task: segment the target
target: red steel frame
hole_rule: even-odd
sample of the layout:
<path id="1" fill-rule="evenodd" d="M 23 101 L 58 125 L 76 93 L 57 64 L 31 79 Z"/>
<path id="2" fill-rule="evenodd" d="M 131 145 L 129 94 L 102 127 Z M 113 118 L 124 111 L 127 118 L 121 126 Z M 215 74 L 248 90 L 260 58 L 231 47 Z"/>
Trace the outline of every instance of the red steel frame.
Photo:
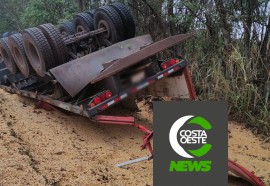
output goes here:
<path id="1" fill-rule="evenodd" d="M 128 117 L 130 116 L 125 117 L 119 116 L 109 116 L 101 115 L 97 115 L 92 118 L 93 121 L 104 124 L 123 125 L 131 126 L 136 128 L 143 132 L 144 132 L 143 140 L 143 144 L 141 146 L 142 150 L 148 148 L 148 150 L 150 151 L 152 158 L 153 156 L 153 149 L 151 144 L 151 140 L 153 136 L 153 131 L 148 129 L 144 126 L 140 124 L 136 123 L 134 117 Z"/>
<path id="2" fill-rule="evenodd" d="M 195 100 L 196 98 L 196 94 L 193 86 L 190 72 L 188 68 L 188 66 L 186 66 L 184 72 L 183 71 L 185 78 L 186 82 L 190 96 L 191 101 L 192 100 Z"/>
<path id="3" fill-rule="evenodd" d="M 266 186 L 262 181 L 261 179 L 257 177 L 254 173 L 249 171 L 245 168 L 233 161 L 229 159 L 228 162 L 228 170 L 240 177 L 246 180 L 252 184 L 252 185 L 259 186 Z"/>

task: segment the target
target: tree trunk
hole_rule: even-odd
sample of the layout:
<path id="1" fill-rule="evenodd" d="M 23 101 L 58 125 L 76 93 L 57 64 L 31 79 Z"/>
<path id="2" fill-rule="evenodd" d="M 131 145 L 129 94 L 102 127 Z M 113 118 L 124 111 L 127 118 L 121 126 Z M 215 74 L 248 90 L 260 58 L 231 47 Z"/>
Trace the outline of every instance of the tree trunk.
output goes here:
<path id="1" fill-rule="evenodd" d="M 244 23 L 244 38 L 245 52 L 246 56 L 249 56 L 250 52 L 250 46 L 251 30 L 253 20 L 252 15 L 253 17 L 253 0 L 246 0 L 246 15 L 245 15 L 245 11 L 243 10 L 242 12 L 243 16 L 247 16 L 246 17 L 246 19 Z M 244 9 L 244 6 L 243 7 Z"/>
<path id="2" fill-rule="evenodd" d="M 226 11 L 222 0 L 215 0 L 216 6 L 221 22 L 222 28 L 221 30 L 223 34 L 225 39 L 225 43 L 228 44 L 232 43 L 231 42 L 231 25 L 228 23 L 227 18 L 227 13 Z"/>
<path id="3" fill-rule="evenodd" d="M 174 8 L 173 3 L 174 5 L 174 0 L 167 0 L 167 11 L 168 19 L 169 23 L 170 35 L 174 35 L 175 33 L 175 22 L 174 20 L 175 16 L 173 10 Z"/>
<path id="4" fill-rule="evenodd" d="M 217 43 L 218 41 L 218 31 L 215 24 L 214 24 L 210 13 L 206 13 L 205 15 L 206 21 L 206 25 L 210 35 L 210 37 L 213 43 Z"/>
<path id="5" fill-rule="evenodd" d="M 78 6 L 79 6 L 79 10 L 82 12 L 84 9 L 84 5 L 83 0 L 77 0 Z"/>
<path id="6" fill-rule="evenodd" d="M 265 33 L 261 48 L 261 55 L 264 60 L 265 58 L 266 56 L 267 58 L 266 54 L 267 56 L 267 51 L 269 39 L 270 29 L 270 18 L 268 18 L 268 24 L 267 24 Z M 270 53 L 269 54 L 270 56 Z"/>

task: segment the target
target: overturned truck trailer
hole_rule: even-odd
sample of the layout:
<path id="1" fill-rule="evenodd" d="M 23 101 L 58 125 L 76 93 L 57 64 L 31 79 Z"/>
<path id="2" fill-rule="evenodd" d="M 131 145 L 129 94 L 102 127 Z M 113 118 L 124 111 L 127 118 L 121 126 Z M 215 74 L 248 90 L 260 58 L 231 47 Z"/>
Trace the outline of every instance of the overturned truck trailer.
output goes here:
<path id="1" fill-rule="evenodd" d="M 187 68 L 187 61 L 176 57 L 165 60 L 158 60 L 155 55 L 181 42 L 194 37 L 194 33 L 188 34 L 172 36 L 161 41 L 153 43 L 150 35 L 146 35 L 137 37 L 114 44 L 108 47 L 56 67 L 49 70 L 44 77 L 33 75 L 25 77 L 21 74 L 15 74 L 7 73 L 3 75 L 4 83 L 0 86 L 5 90 L 42 101 L 63 109 L 91 118 L 103 111 L 143 89 L 148 87 L 148 91 L 160 96 L 167 96 L 187 98 L 195 98 Z M 167 79 L 161 80 L 177 71 L 179 73 Z M 172 83 L 180 86 L 180 88 L 171 88 Z"/>
<path id="2" fill-rule="evenodd" d="M 37 28 L 26 29 L 23 34 L 16 34 L 1 40 L 0 45 L 1 62 L 0 67 L 0 87 L 8 92 L 36 99 L 41 107 L 53 110 L 53 106 L 87 117 L 92 120 L 99 123 L 131 126 L 143 131 L 144 135 L 142 149 L 148 148 L 153 158 L 153 149 L 151 143 L 153 132 L 142 125 L 137 123 L 133 117 L 113 116 L 102 115 L 102 112 L 118 103 L 128 100 L 129 104 L 134 103 L 133 95 L 143 90 L 148 94 L 159 96 L 167 96 L 194 100 L 196 98 L 186 61 L 180 56 L 175 55 L 161 61 L 157 56 L 163 51 L 194 37 L 195 33 L 172 36 L 154 43 L 150 35 L 134 37 L 135 30 L 133 19 L 124 4 L 116 3 L 109 6 L 105 6 L 93 11 L 84 12 L 75 16 L 73 22 L 65 22 L 60 26 L 59 31 L 51 24 L 41 25 Z M 229 161 L 228 166 L 231 171 L 247 180 L 254 185 L 263 185 L 259 178 L 234 162 Z"/>
<path id="3" fill-rule="evenodd" d="M 143 142 L 142 149 L 148 148 L 153 155 L 153 150 L 150 142 L 153 136 L 153 132 L 141 125 L 136 123 L 134 117 L 111 116 L 99 115 L 105 110 L 137 93 L 139 91 L 143 90 L 153 95 L 176 97 L 188 99 L 196 99 L 187 65 L 187 61 L 176 56 L 166 60 L 158 60 L 156 55 L 168 48 L 193 37 L 194 33 L 190 34 L 172 36 L 161 41 L 154 43 L 149 35 L 141 36 L 117 43 L 108 47 L 80 58 L 76 59 L 52 69 L 48 72 L 45 78 L 41 78 L 37 76 L 31 76 L 26 78 L 20 74 L 15 75 L 5 70 L 1 71 L 2 81 L 1 88 L 9 92 L 36 99 L 41 102 L 41 107 L 45 103 L 58 107 L 71 112 L 85 116 L 96 122 L 108 124 L 127 125 L 135 127 L 144 132 L 145 136 Z M 228 163 L 229 170 L 247 180 L 254 185 L 263 185 L 259 178 L 231 160 Z"/>

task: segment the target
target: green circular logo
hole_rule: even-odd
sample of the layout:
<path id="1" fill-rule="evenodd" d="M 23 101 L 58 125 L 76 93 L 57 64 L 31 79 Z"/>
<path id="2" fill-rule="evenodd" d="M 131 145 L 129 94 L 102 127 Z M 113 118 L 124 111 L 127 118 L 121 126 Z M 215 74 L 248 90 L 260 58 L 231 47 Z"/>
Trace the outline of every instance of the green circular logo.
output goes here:
<path id="1" fill-rule="evenodd" d="M 169 136 L 169 140 L 172 147 L 175 152 L 181 156 L 186 158 L 190 158 L 201 157 L 208 153 L 211 150 L 212 146 L 211 144 L 207 143 L 207 131 L 211 130 L 212 126 L 209 121 L 208 121 L 204 118 L 200 116 L 196 117 L 192 115 L 187 115 L 189 116 L 184 116 L 178 119 L 172 126 L 170 130 Z M 181 130 L 182 126 L 186 125 L 184 124 L 191 125 L 196 125 L 200 127 L 202 129 L 198 130 Z M 194 150 L 188 149 L 184 149 L 182 146 L 185 144 L 201 144 L 200 148 Z M 178 139 L 178 135 L 180 135 L 180 138 L 178 142 Z"/>

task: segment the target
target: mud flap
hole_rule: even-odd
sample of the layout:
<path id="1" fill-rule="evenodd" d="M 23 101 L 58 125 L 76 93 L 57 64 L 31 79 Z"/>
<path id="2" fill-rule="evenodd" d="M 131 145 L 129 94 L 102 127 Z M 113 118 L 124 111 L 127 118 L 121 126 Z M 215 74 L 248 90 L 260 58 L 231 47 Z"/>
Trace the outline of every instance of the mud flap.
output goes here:
<path id="1" fill-rule="evenodd" d="M 159 96 L 164 97 L 164 96 L 176 98 L 189 99 L 196 99 L 196 96 L 193 87 L 188 67 L 184 67 L 182 75 L 169 76 L 158 81 L 154 84 L 148 87 L 143 93 L 155 96 Z"/>

